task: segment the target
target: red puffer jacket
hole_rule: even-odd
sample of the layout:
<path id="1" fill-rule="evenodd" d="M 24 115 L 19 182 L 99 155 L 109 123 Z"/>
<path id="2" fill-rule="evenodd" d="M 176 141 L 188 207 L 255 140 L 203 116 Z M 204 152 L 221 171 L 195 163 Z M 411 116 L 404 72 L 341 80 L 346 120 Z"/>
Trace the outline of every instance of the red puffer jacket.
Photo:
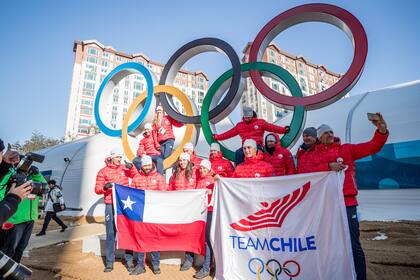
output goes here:
<path id="1" fill-rule="evenodd" d="M 315 170 L 315 166 L 314 153 L 316 146 L 316 144 L 314 144 L 310 147 L 305 147 L 303 143 L 299 149 L 296 155 L 297 161 L 297 172 L 298 174 L 314 172 L 312 171 Z"/>
<path id="2" fill-rule="evenodd" d="M 139 172 L 133 179 L 130 185 L 131 186 L 138 189 L 147 190 L 152 190 L 165 191 L 169 190 L 169 186 L 166 184 L 164 176 L 159 173 L 154 169 L 150 173 L 146 174 L 141 170 Z"/>
<path id="3" fill-rule="evenodd" d="M 269 163 L 265 162 L 263 159 L 263 154 L 259 149 L 257 155 L 253 158 L 245 158 L 245 161 L 237 166 L 234 172 L 232 177 L 237 178 L 251 178 L 266 177 L 270 177 L 275 175 L 275 171 L 273 166 Z"/>
<path id="4" fill-rule="evenodd" d="M 199 177 L 197 179 L 197 183 L 196 188 L 199 189 L 207 189 L 209 190 L 208 199 L 208 203 L 210 203 L 212 197 L 212 193 L 214 188 L 214 180 L 212 172 L 209 172 L 206 176 L 202 177 L 200 173 Z M 208 211 L 213 211 L 213 206 L 209 206 L 208 209 Z"/>
<path id="5" fill-rule="evenodd" d="M 178 190 L 195 189 L 196 187 L 196 173 L 193 169 L 192 175 L 188 180 L 185 175 L 186 173 L 186 169 L 182 170 L 177 178 L 175 178 L 175 172 L 171 177 L 169 183 L 169 189 L 172 190 Z"/>
<path id="6" fill-rule="evenodd" d="M 138 173 L 134 166 L 130 169 L 126 169 L 122 164 L 118 166 L 111 163 L 111 159 L 107 158 L 105 161 L 106 166 L 101 169 L 96 176 L 95 193 L 100 195 L 104 194 L 104 204 L 112 204 L 112 188 L 110 188 L 105 191 L 103 188 L 106 183 L 115 183 L 127 186 L 129 185 L 128 177 L 132 178 Z"/>
<path id="7" fill-rule="evenodd" d="M 232 163 L 228 160 L 223 158 L 223 154 L 221 152 L 217 152 L 217 154 L 211 154 L 209 159 L 210 159 L 211 164 L 213 172 L 223 177 L 231 177 L 233 173 L 234 169 Z"/>
<path id="8" fill-rule="evenodd" d="M 276 176 L 281 176 L 295 174 L 295 167 L 294 163 L 293 158 L 289 150 L 281 146 L 280 137 L 276 134 L 269 134 L 266 136 L 266 140 L 268 135 L 273 135 L 277 140 L 273 154 L 267 153 L 269 152 L 264 153 L 264 160 L 269 163 L 274 167 Z M 267 147 L 267 143 L 266 144 Z"/>
<path id="9" fill-rule="evenodd" d="M 345 203 L 346 206 L 354 206 L 358 205 L 356 197 L 358 192 L 355 175 L 355 161 L 378 152 L 379 152 L 386 142 L 389 135 L 389 132 L 382 134 L 378 131 L 376 131 L 372 139 L 368 142 L 357 144 L 341 144 L 338 138 L 332 145 L 325 145 L 321 144 L 317 145 L 314 153 L 315 167 L 316 170 L 311 171 L 326 171 L 330 170 L 329 165 L 330 162 L 336 162 L 340 157 L 343 161 L 343 163 L 349 167 L 345 172 L 345 178 L 343 188 Z"/>
<path id="10" fill-rule="evenodd" d="M 156 149 L 159 147 L 159 143 L 157 141 L 156 136 L 155 138 L 152 134 L 148 134 L 150 135 L 144 136 L 144 138 L 140 140 L 139 145 L 137 151 L 137 155 L 138 157 L 142 157 L 144 152 L 147 155 L 159 155 L 161 154 L 159 150 Z"/>
<path id="11" fill-rule="evenodd" d="M 160 125 L 156 125 L 154 122 L 152 127 L 158 143 L 161 143 L 169 139 L 175 139 L 174 133 L 173 132 L 172 125 L 177 126 L 175 127 L 180 127 L 184 124 L 182 124 L 176 121 L 169 117 L 169 116 L 165 115 L 164 117 L 163 115 L 162 121 Z"/>
<path id="12" fill-rule="evenodd" d="M 251 139 L 255 140 L 258 145 L 263 145 L 263 136 L 265 131 L 267 131 L 282 134 L 286 134 L 286 129 L 283 127 L 271 124 L 262 119 L 252 118 L 251 122 L 247 123 L 243 120 L 236 125 L 236 126 L 222 134 L 215 134 L 214 137 L 215 140 L 223 140 L 231 138 L 238 135 L 242 138 L 242 144 L 247 139 Z"/>

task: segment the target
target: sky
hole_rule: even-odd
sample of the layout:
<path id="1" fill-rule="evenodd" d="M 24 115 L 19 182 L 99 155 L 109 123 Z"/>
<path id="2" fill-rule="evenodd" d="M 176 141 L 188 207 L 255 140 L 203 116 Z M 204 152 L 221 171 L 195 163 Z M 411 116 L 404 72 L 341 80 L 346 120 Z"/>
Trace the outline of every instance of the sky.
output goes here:
<path id="1" fill-rule="evenodd" d="M 0 95 L 1 99 L 0 120 L 0 137 L 6 142 L 24 141 L 36 130 L 50 137 L 60 138 L 64 135 L 74 59 L 73 41 L 94 39 L 127 53 L 143 53 L 154 61 L 165 63 L 178 48 L 189 41 L 204 37 L 214 37 L 224 40 L 232 46 L 241 59 L 243 49 L 247 42 L 253 41 L 260 29 L 270 20 L 278 14 L 301 4 L 312 3 L 308 1 L 263 0 L 259 1 L 144 1 L 125 0 L 115 1 L 80 0 L 66 1 L 45 1 L 1 0 L 0 5 Z M 396 84 L 420 79 L 419 55 L 420 37 L 418 33 L 420 25 L 420 1 L 321 1 L 347 9 L 361 21 L 367 33 L 369 45 L 368 56 L 363 74 L 350 94 L 356 94 Z M 344 73 L 350 64 L 353 54 L 352 44 L 342 31 L 335 27 L 324 23 L 303 23 L 288 29 L 275 38 L 274 42 L 289 53 L 302 55 L 314 63 L 323 65 L 335 72 Z M 205 53 L 192 58 L 184 67 L 193 71 L 202 70 L 209 74 L 210 83 L 230 67 L 229 61 L 220 53 Z"/>

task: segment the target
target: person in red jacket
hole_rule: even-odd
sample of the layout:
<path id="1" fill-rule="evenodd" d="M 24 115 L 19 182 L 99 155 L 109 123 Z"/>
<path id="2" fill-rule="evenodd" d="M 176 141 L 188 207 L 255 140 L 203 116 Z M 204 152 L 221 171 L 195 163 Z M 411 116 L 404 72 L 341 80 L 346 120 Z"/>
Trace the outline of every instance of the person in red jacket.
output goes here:
<path id="1" fill-rule="evenodd" d="M 175 140 L 175 138 L 172 126 L 180 127 L 184 125 L 178 122 L 177 122 L 168 116 L 163 113 L 163 107 L 159 105 L 156 107 L 156 111 L 154 120 L 153 125 L 153 132 L 160 146 L 160 150 L 163 158 L 164 159 L 168 158 L 172 152 Z"/>
<path id="2" fill-rule="evenodd" d="M 184 153 L 188 153 L 190 157 L 190 161 L 194 168 L 198 170 L 200 164 L 203 159 L 196 156 L 196 154 L 194 150 L 194 145 L 191 143 L 189 142 L 185 144 L 184 143 L 183 150 Z"/>
<path id="3" fill-rule="evenodd" d="M 359 224 L 357 214 L 357 207 L 358 203 L 356 199 L 358 192 L 355 175 L 355 161 L 378 152 L 379 152 L 386 142 L 389 135 L 386 122 L 380 113 L 376 113 L 376 119 L 371 121 L 377 128 L 372 139 L 368 142 L 356 144 L 341 144 L 338 138 L 335 137 L 333 131 L 329 126 L 324 124 L 317 128 L 317 134 L 321 143 L 316 147 L 314 156 L 316 164 L 315 171 L 325 171 L 329 170 L 336 171 L 340 171 L 345 169 L 345 176 L 343 188 L 345 204 L 346 208 L 351 240 L 354 262 L 358 280 L 362 279 L 366 279 L 366 269 L 365 256 L 359 240 L 360 233 L 359 230 Z"/>
<path id="4" fill-rule="evenodd" d="M 232 162 L 226 159 L 224 159 L 219 144 L 215 142 L 210 145 L 210 156 L 209 158 L 211 163 L 212 169 L 213 172 L 221 176 L 222 177 L 231 177 L 233 173 L 234 169 Z"/>
<path id="5" fill-rule="evenodd" d="M 247 139 L 244 141 L 243 148 L 245 157 L 245 161 L 237 166 L 234 172 L 232 177 L 237 178 L 249 178 L 270 177 L 275 175 L 275 171 L 273 166 L 269 163 L 264 160 L 263 152 L 257 150 L 257 144 L 255 140 L 251 139 Z"/>
<path id="6" fill-rule="evenodd" d="M 257 118 L 256 113 L 249 107 L 243 107 L 243 120 L 237 124 L 231 129 L 221 134 L 214 134 L 214 139 L 218 141 L 228 139 L 238 135 L 242 138 L 242 145 L 246 139 L 253 139 L 257 144 L 258 150 L 264 151 L 263 146 L 263 140 L 264 132 L 267 131 L 282 134 L 286 134 L 289 130 L 289 126 L 283 127 L 268 123 L 268 122 L 262 119 Z M 235 161 L 236 165 L 244 161 L 244 156 L 242 147 L 235 152 Z"/>
<path id="7" fill-rule="evenodd" d="M 303 132 L 302 136 L 303 140 L 303 144 L 299 148 L 296 155 L 297 161 L 297 174 L 313 172 L 310 170 L 313 170 L 315 161 L 313 157 L 316 146 L 318 142 L 317 133 L 316 128 L 312 127 L 307 127 Z"/>
<path id="8" fill-rule="evenodd" d="M 203 159 L 200 164 L 199 171 L 199 175 L 197 179 L 197 184 L 196 189 L 208 189 L 208 203 L 210 203 L 214 186 L 214 173 L 210 170 L 212 170 L 212 165 L 210 161 Z M 206 277 L 210 274 L 210 270 L 211 260 L 213 255 L 213 251 L 211 246 L 209 237 L 210 233 L 211 223 L 212 219 L 213 207 L 208 205 L 207 221 L 206 226 L 206 250 L 204 262 L 202 268 L 196 272 L 194 277 L 197 279 L 201 279 Z M 191 263 L 192 265 L 192 258 L 190 258 Z"/>
<path id="9" fill-rule="evenodd" d="M 106 266 L 103 272 L 111 272 L 113 269 L 113 264 L 115 260 L 115 234 L 116 236 L 114 221 L 114 216 L 112 196 L 112 189 L 113 183 L 115 183 L 127 186 L 129 185 L 128 177 L 133 177 L 137 172 L 132 164 L 127 163 L 125 167 L 121 162 L 123 154 L 121 148 L 113 148 L 109 156 L 105 161 L 106 166 L 100 169 L 96 177 L 95 192 L 96 194 L 104 196 L 105 210 L 106 240 Z M 126 260 L 127 261 L 126 265 L 129 270 L 134 265 Z"/>
<path id="10" fill-rule="evenodd" d="M 146 155 L 141 158 L 141 167 L 138 174 L 134 176 L 130 186 L 138 189 L 147 190 L 152 190 L 165 191 L 169 190 L 169 186 L 166 184 L 164 176 L 157 172 L 154 167 L 153 162 L 151 156 Z M 137 257 L 137 265 L 134 270 L 130 272 L 130 275 L 137 275 L 145 273 L 145 267 L 144 263 L 145 257 L 145 252 L 138 252 Z M 150 252 L 153 274 L 160 274 L 160 252 Z M 130 253 L 129 257 L 132 261 L 133 256 Z"/>
<path id="11" fill-rule="evenodd" d="M 264 160 L 267 162 L 272 164 L 275 170 L 275 176 L 279 176 L 290 175 L 295 174 L 295 167 L 292 155 L 289 150 L 281 146 L 280 137 L 276 134 L 268 134 L 265 139 L 265 147 L 266 153 L 264 153 Z"/>
<path id="12" fill-rule="evenodd" d="M 157 172 L 163 175 L 163 159 L 160 151 L 160 146 L 157 141 L 157 137 L 153 134 L 152 123 L 146 123 L 144 127 L 143 137 L 140 141 L 137 151 L 137 157 L 133 160 L 133 164 L 135 165 L 138 170 L 140 170 L 141 162 L 141 158 L 146 155 L 150 156 L 156 165 Z"/>
<path id="13" fill-rule="evenodd" d="M 181 153 L 174 169 L 174 171 L 169 181 L 169 190 L 177 190 L 196 189 L 196 172 L 194 172 L 193 167 L 190 161 L 190 155 L 187 153 Z"/>

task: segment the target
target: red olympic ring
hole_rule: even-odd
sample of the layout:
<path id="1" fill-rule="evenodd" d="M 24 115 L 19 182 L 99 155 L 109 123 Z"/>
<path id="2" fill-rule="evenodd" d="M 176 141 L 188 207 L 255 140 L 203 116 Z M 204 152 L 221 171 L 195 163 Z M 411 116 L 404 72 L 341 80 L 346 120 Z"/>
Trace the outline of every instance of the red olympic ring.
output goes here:
<path id="1" fill-rule="evenodd" d="M 300 97 L 288 96 L 277 93 L 266 84 L 258 71 L 250 71 L 250 76 L 256 88 L 268 99 L 280 107 L 292 108 L 294 106 L 305 106 L 306 110 L 311 110 L 320 108 L 335 102 L 351 90 L 358 80 L 363 70 L 367 55 L 368 48 L 367 35 L 362 25 L 356 17 L 346 10 L 336 6 L 328 4 L 306 4 L 288 10 L 278 15 L 266 24 L 263 28 L 257 35 L 251 46 L 249 57 L 249 62 L 257 62 L 262 56 L 269 43 L 280 33 L 290 27 L 299 23 L 315 21 L 328 23 L 336 26 L 346 33 L 353 43 L 354 53 L 352 63 L 347 71 L 335 85 L 315 95 Z"/>
<path id="2" fill-rule="evenodd" d="M 295 261 L 293 260 L 289 260 L 285 262 L 284 261 L 283 267 L 283 271 L 284 269 L 285 274 L 292 278 L 298 275 L 299 275 L 301 269 L 299 264 Z M 294 274 L 290 273 L 290 270 L 285 267 L 290 263 L 291 263 L 295 264 L 297 268 L 297 272 Z"/>

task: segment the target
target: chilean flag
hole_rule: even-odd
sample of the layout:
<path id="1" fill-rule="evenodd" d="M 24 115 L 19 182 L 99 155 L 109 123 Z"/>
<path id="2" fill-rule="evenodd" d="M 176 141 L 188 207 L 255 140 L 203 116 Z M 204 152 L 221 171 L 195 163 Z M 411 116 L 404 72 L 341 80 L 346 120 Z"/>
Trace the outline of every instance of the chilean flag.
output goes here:
<path id="1" fill-rule="evenodd" d="M 142 190 L 116 184 L 114 184 L 113 193 L 113 198 L 114 208 L 116 212 L 115 219 L 118 234 L 117 239 L 117 248 L 120 249 L 132 250 L 136 252 L 167 251 L 187 251 L 196 253 L 201 255 L 205 255 L 205 233 L 207 213 L 207 196 L 206 189 L 200 189 L 177 191 L 156 191 Z"/>

